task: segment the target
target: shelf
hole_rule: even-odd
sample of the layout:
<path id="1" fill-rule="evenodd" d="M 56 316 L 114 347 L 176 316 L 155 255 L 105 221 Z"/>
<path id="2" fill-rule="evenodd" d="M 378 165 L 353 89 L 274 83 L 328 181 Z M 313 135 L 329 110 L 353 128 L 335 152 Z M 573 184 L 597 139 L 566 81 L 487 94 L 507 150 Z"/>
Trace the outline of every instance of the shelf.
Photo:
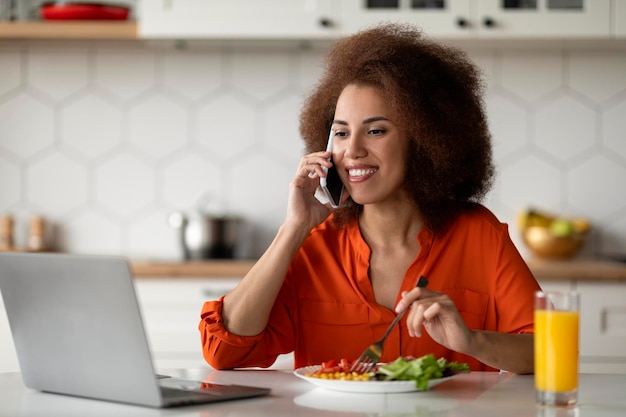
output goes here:
<path id="1" fill-rule="evenodd" d="M 125 40 L 132 40 L 137 39 L 137 23 L 125 21 L 51 21 L 47 22 L 6 22 L 0 23 L 0 39 L 62 39 L 95 40 L 99 39 L 106 40 L 110 39 Z"/>

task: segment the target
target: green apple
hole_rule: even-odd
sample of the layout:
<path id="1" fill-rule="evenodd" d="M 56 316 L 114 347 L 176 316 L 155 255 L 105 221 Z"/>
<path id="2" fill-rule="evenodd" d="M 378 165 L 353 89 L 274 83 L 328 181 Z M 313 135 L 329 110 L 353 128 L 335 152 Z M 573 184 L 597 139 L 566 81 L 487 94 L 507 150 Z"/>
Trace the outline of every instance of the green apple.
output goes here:
<path id="1" fill-rule="evenodd" d="M 553 235 L 559 237 L 567 237 L 572 235 L 576 232 L 572 221 L 565 219 L 557 219 L 550 223 L 550 230 Z"/>

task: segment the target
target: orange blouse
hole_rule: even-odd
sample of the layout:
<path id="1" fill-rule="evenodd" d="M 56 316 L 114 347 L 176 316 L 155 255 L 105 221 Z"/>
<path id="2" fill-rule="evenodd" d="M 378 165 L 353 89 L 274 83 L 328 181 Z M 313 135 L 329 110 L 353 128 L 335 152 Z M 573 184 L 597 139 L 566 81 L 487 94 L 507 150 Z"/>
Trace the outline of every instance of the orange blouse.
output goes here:
<path id="1" fill-rule="evenodd" d="M 362 237 L 357 223 L 337 229 L 329 218 L 313 230 L 293 260 L 264 331 L 256 336 L 238 336 L 227 331 L 222 324 L 222 299 L 207 302 L 203 305 L 199 327 L 204 358 L 215 369 L 272 365 L 279 354 L 294 352 L 296 368 L 323 362 L 330 359 L 357 358 L 368 345 L 379 339 L 395 316 L 394 312 L 376 302 L 368 274 L 370 249 Z M 424 227 L 417 237 L 421 250 L 406 272 L 397 300 L 401 292 L 414 288 L 420 274 L 429 279 L 429 289 L 447 294 L 454 302 L 468 327 L 514 334 L 533 332 L 533 295 L 540 287 L 509 237 L 507 225 L 502 223 L 485 207 L 476 204 L 476 208 L 461 215 L 443 235 L 437 236 Z M 449 360 L 469 363 L 471 370 L 495 370 L 473 358 L 447 349 L 433 341 L 426 332 L 420 337 L 410 337 L 403 318 L 385 342 L 381 361 L 388 362 L 400 356 L 420 356 L 431 353 Z"/>

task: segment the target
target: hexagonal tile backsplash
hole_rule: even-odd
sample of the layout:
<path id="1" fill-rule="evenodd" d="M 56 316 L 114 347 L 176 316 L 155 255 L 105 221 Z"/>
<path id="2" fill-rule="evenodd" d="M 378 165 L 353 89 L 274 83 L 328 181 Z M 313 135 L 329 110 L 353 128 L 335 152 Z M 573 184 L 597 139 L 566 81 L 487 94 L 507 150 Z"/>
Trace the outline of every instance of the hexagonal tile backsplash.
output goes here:
<path id="1" fill-rule="evenodd" d="M 324 47 L 305 48 L 271 45 L 194 46 L 182 49 L 136 43 L 0 42 L 0 211 L 16 217 L 16 242 L 26 245 L 28 220 L 34 214 L 44 215 L 50 224 L 49 235 L 56 249 L 78 253 L 121 254 L 136 258 L 180 258 L 176 231 L 166 222 L 171 211 L 190 211 L 200 202 L 215 211 L 232 213 L 244 217 L 246 235 L 237 257 L 257 257 L 269 244 L 285 213 L 287 188 L 303 148 L 298 132 L 298 113 L 308 88 L 317 80 L 325 51 Z M 487 86 L 486 105 L 492 130 L 498 178 L 485 202 L 508 226 L 522 254 L 529 255 L 517 233 L 515 214 L 528 206 L 591 218 L 594 227 L 591 241 L 585 247 L 584 254 L 626 252 L 626 54 L 620 50 L 550 49 L 480 49 L 467 51 L 484 71 Z"/>

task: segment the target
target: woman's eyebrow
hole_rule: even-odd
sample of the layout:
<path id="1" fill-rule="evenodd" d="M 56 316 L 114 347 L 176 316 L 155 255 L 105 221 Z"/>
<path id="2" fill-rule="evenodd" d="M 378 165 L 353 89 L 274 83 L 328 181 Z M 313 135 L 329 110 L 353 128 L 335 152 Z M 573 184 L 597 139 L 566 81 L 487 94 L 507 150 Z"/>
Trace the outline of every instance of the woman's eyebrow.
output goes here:
<path id="1" fill-rule="evenodd" d="M 366 124 L 369 123 L 383 120 L 384 121 L 389 121 L 389 119 L 383 116 L 375 116 L 363 120 L 362 124 Z M 345 121 L 337 119 L 335 119 L 334 121 L 333 119 L 333 124 L 347 125 L 349 124 Z"/>
<path id="2" fill-rule="evenodd" d="M 369 123 L 383 120 L 384 121 L 388 121 L 389 119 L 383 116 L 374 116 L 376 117 L 371 117 L 364 120 L 362 123 L 365 124 Z"/>

